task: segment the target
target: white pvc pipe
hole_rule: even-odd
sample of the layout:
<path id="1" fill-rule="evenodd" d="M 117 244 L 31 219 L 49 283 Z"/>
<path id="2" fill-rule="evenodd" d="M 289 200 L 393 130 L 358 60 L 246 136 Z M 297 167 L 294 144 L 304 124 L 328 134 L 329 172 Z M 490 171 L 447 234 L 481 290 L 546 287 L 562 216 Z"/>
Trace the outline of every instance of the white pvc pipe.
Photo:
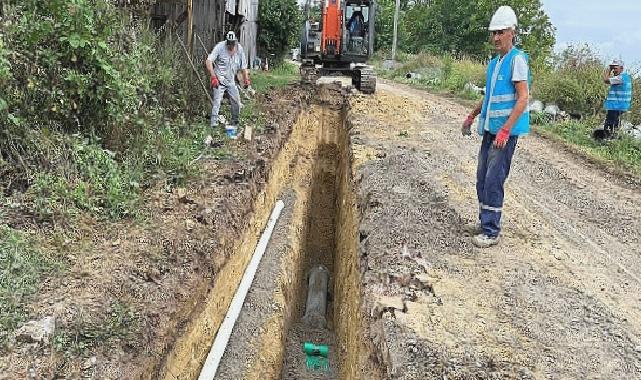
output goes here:
<path id="1" fill-rule="evenodd" d="M 246 296 L 252 283 L 258 267 L 274 229 L 276 223 L 284 207 L 284 201 L 278 200 L 275 205 L 266 227 L 259 241 L 249 264 L 245 271 L 239 286 L 233 298 L 227 313 L 219 329 L 201 372 L 198 380 L 214 380 L 217 370 L 226 348 L 236 321 L 241 311 Z"/>

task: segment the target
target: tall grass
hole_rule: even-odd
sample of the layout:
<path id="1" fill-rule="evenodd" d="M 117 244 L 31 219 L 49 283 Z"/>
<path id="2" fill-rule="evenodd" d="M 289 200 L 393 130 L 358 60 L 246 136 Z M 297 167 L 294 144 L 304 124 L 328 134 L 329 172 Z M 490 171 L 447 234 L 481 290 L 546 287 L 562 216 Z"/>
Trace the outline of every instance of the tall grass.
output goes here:
<path id="1" fill-rule="evenodd" d="M 572 146 L 576 147 L 589 156 L 597 158 L 602 161 L 635 173 L 641 176 L 641 141 L 635 139 L 621 132 L 616 139 L 605 142 L 600 142 L 596 141 L 591 137 L 593 130 L 599 126 L 603 121 L 599 118 L 591 118 L 582 122 L 576 121 L 566 121 L 538 126 L 536 130 L 545 136 L 550 136 Z"/>
<path id="2" fill-rule="evenodd" d="M 37 248 L 29 235 L 2 224 L 0 228 L 0 349 L 6 344 L 10 334 L 27 316 L 27 311 L 24 306 L 26 302 L 37 290 L 42 276 L 60 269 L 62 265 L 60 259 Z"/>
<path id="3" fill-rule="evenodd" d="M 383 70 L 383 56 L 379 55 L 374 58 L 373 62 L 380 76 L 405 83 L 411 84 L 417 87 L 433 90 L 449 92 L 470 99 L 479 99 L 480 96 L 466 89 L 466 84 L 470 83 L 483 88 L 485 84 L 485 68 L 481 63 L 467 58 L 455 59 L 448 55 L 437 56 L 427 53 L 418 54 L 399 54 L 399 65 L 392 70 Z M 407 73 L 418 74 L 412 78 L 406 78 Z"/>
<path id="4" fill-rule="evenodd" d="M 300 79 L 298 66 L 285 61 L 274 67 L 269 71 L 256 71 L 252 77 L 252 85 L 253 89 L 262 94 L 272 88 L 282 87 L 292 83 Z"/>

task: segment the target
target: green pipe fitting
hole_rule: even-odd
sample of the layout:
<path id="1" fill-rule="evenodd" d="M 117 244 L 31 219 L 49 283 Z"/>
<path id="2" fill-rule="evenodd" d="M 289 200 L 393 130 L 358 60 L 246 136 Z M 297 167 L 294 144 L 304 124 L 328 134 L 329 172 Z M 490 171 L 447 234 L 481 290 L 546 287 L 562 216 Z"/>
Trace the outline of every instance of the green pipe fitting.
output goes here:
<path id="1" fill-rule="evenodd" d="M 328 356 L 329 349 L 327 345 L 317 345 L 313 343 L 309 342 L 305 342 L 303 345 L 303 351 L 309 356 L 320 356 L 325 358 L 329 357 Z"/>
<path id="2" fill-rule="evenodd" d="M 303 351 L 306 355 L 306 366 L 308 370 L 320 370 L 329 371 L 329 362 L 328 358 L 329 348 L 327 345 L 317 345 L 308 341 L 303 344 Z"/>

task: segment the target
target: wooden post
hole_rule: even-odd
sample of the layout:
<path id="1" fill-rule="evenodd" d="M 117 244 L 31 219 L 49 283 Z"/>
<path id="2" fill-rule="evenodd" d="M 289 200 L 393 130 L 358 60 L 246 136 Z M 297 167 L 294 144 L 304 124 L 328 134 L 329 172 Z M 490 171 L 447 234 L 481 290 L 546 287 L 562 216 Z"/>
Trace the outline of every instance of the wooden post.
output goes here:
<path id="1" fill-rule="evenodd" d="M 187 4 L 186 3 L 187 9 L 187 24 L 186 26 L 187 48 L 190 55 L 193 53 L 193 0 L 186 0 Z"/>
<path id="2" fill-rule="evenodd" d="M 395 5 L 395 10 L 393 22 L 393 34 L 392 55 L 392 61 L 395 61 L 397 45 L 397 37 L 398 21 L 400 5 L 400 0 L 396 0 Z"/>

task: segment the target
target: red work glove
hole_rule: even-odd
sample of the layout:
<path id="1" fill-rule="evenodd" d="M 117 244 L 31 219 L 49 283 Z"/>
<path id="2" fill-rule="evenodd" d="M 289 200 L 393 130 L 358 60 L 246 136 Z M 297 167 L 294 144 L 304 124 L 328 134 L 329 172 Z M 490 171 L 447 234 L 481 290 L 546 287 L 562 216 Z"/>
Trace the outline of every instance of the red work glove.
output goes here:
<path id="1" fill-rule="evenodd" d="M 219 84 L 219 81 L 216 75 L 212 75 L 214 76 L 211 76 L 211 87 L 214 88 L 218 88 Z"/>
<path id="2" fill-rule="evenodd" d="M 245 79 L 243 83 L 244 87 L 244 88 L 248 88 L 249 87 L 251 83 L 249 78 L 248 78 L 246 79 Z"/>
<path id="3" fill-rule="evenodd" d="M 471 135 L 471 127 L 474 121 L 475 117 L 471 114 L 469 115 L 468 115 L 463 124 L 462 129 L 462 133 L 464 136 L 467 135 Z"/>
<path id="4" fill-rule="evenodd" d="M 504 148 L 508 141 L 510 136 L 510 130 L 506 128 L 501 128 L 498 132 L 494 141 L 494 147 L 500 149 Z"/>

